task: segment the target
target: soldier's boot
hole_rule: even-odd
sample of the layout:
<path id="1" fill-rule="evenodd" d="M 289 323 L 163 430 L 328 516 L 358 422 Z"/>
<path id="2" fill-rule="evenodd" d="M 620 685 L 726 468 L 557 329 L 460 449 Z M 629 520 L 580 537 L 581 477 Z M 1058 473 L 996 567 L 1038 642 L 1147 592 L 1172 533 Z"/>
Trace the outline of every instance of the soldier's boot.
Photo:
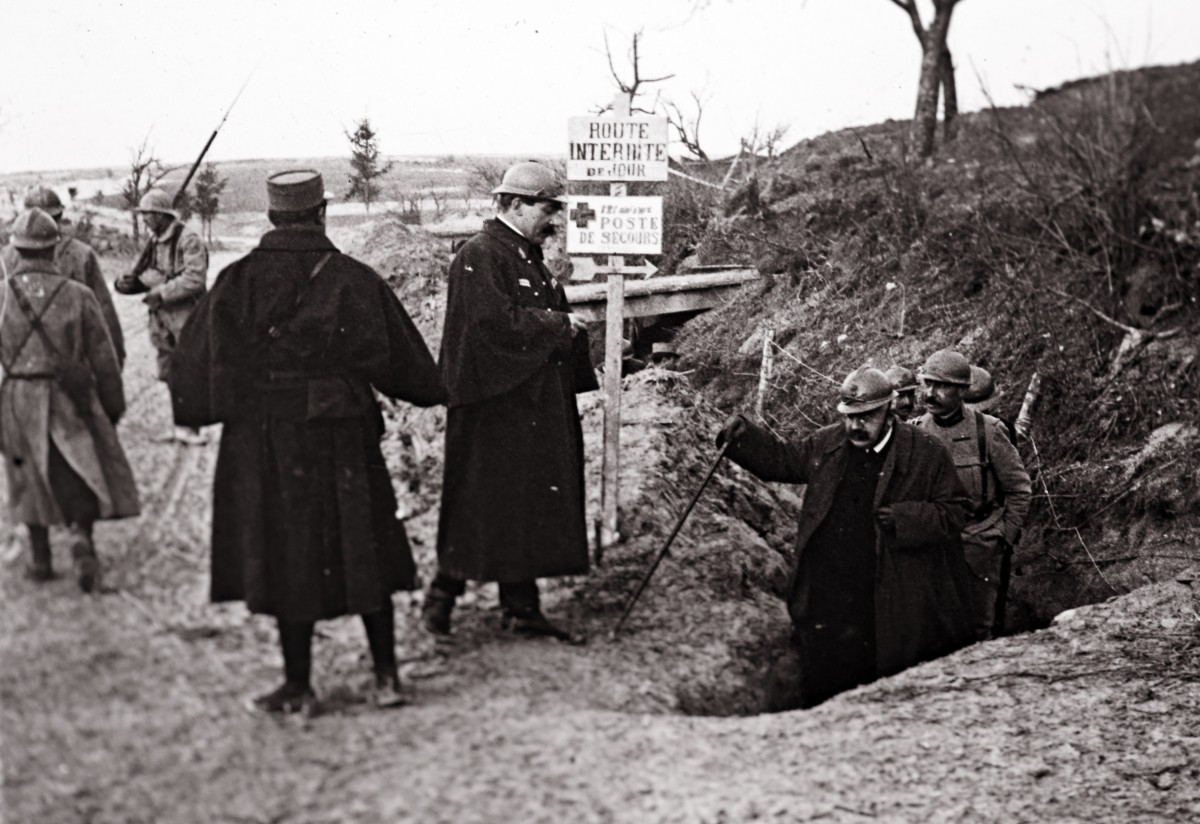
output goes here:
<path id="1" fill-rule="evenodd" d="M 270 693 L 254 698 L 252 704 L 253 708 L 263 712 L 289 714 L 298 713 L 310 718 L 319 714 L 319 706 L 316 694 L 309 684 L 289 680 Z"/>
<path id="2" fill-rule="evenodd" d="M 85 593 L 91 593 L 101 586 L 101 571 L 99 561 L 95 551 L 91 524 L 72 524 L 69 529 L 70 535 L 70 548 L 73 561 L 73 571 L 80 590 Z"/>
<path id="3" fill-rule="evenodd" d="M 374 685 L 371 696 L 372 703 L 378 708 L 388 708 L 401 706 L 408 703 L 408 698 L 403 689 L 398 671 L 395 666 L 378 668 L 374 670 Z"/>
<path id="4" fill-rule="evenodd" d="M 585 635 L 565 629 L 553 623 L 538 609 L 526 611 L 516 611 L 505 607 L 502 613 L 501 622 L 502 629 L 528 637 L 549 637 L 570 645 L 580 646 L 588 643 Z"/>
<path id="5" fill-rule="evenodd" d="M 447 592 L 435 586 L 431 586 L 426 593 L 422 607 L 421 618 L 423 627 L 429 632 L 439 636 L 449 636 L 451 632 L 451 616 L 456 599 L 455 595 Z"/>
<path id="6" fill-rule="evenodd" d="M 26 570 L 26 578 L 39 583 L 48 581 L 56 577 L 53 569 L 48 527 L 35 525 L 27 525 L 29 539 L 30 563 Z"/>

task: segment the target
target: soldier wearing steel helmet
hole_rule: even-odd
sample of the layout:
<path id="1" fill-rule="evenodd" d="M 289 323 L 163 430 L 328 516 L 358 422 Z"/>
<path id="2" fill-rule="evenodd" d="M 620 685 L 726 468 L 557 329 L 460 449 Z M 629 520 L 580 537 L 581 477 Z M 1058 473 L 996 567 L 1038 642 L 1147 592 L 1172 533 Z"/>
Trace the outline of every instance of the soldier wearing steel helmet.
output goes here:
<path id="1" fill-rule="evenodd" d="M 375 392 L 424 407 L 444 402 L 445 392 L 431 353 L 398 298 L 374 269 L 338 251 L 325 232 L 327 195 L 320 173 L 300 168 L 274 174 L 266 181 L 271 228 L 249 254 L 224 269 L 183 330 L 169 376 L 176 421 L 189 425 L 223 424 L 213 493 L 211 597 L 215 601 L 243 600 L 251 611 L 276 618 L 284 665 L 284 683 L 253 702 L 266 712 L 313 712 L 318 702 L 310 681 L 315 622 L 342 615 L 361 615 L 372 657 L 374 681 L 370 697 L 380 707 L 404 703 L 395 656 L 393 592 L 416 588 L 416 569 L 380 445 L 384 422 Z"/>
<path id="2" fill-rule="evenodd" d="M 902 421 L 907 421 L 912 418 L 916 408 L 916 391 L 919 385 L 912 370 L 898 364 L 895 364 L 887 369 L 884 374 L 890 381 L 897 395 L 894 405 L 894 411 L 898 419 Z"/>
<path id="3" fill-rule="evenodd" d="M 94 291 L 60 274 L 53 261 L 61 240 L 57 221 L 37 208 L 24 211 L 15 222 L 12 241 L 19 260 L 2 285 L 0 328 L 0 364 L 4 372 L 0 390 L 0 451 L 4 452 L 11 520 L 28 526 L 31 560 L 27 576 L 38 582 L 54 577 L 48 527 L 66 524 L 77 583 L 86 592 L 100 587 L 101 569 L 91 531 L 96 520 L 135 516 L 139 510 L 137 489 L 114 426 L 126 408 L 117 354 Z"/>
<path id="4" fill-rule="evenodd" d="M 142 294 L 149 311 L 149 337 L 157 351 L 158 378 L 165 382 L 169 378 L 172 354 L 184 325 L 205 292 L 208 266 L 208 251 L 199 235 L 182 221 L 167 191 L 154 187 L 144 194 L 136 208 L 151 234 L 148 241 L 152 250 L 146 269 L 124 275 L 115 282 L 114 289 L 123 294 Z M 196 446 L 207 442 L 197 428 L 176 426 L 162 438 Z"/>
<path id="5" fill-rule="evenodd" d="M 786 441 L 738 414 L 729 420 L 718 436 L 718 444 L 729 443 L 727 456 L 765 481 L 808 484 L 798 524 L 795 561 L 787 596 L 801 663 L 800 705 L 812 707 L 835 694 L 959 648 L 971 640 L 969 612 L 970 583 L 958 536 L 968 516 L 968 500 L 948 452 L 936 439 L 895 418 L 892 409 L 896 394 L 886 375 L 866 365 L 850 373 L 840 387 L 836 409 L 842 419 L 797 441 Z"/>
<path id="6" fill-rule="evenodd" d="M 437 544 L 438 572 L 426 595 L 422 624 L 434 634 L 449 634 L 453 606 L 468 580 L 499 582 L 503 626 L 519 634 L 547 636 L 578 643 L 581 637 L 548 621 L 541 609 L 537 578 L 582 574 L 588 571 L 582 431 L 574 394 L 598 387 L 587 353 L 585 322 L 569 308 L 563 288 L 542 263 L 542 242 L 555 233 L 555 218 L 565 202 L 562 185 L 553 171 L 540 163 L 524 162 L 510 167 L 495 191 L 498 215 L 461 248 L 450 267 L 448 302 L 439 362 L 449 394 L 443 491 Z"/>
<path id="7" fill-rule="evenodd" d="M 913 424 L 936 437 L 950 450 L 959 476 L 970 497 L 972 515 L 964 528 L 962 538 L 965 557 L 974 574 L 976 593 L 973 623 L 977 639 L 986 639 L 996 632 L 996 604 L 1000 591 L 1004 556 L 1011 550 L 1018 538 L 1030 506 L 1031 484 L 1029 475 L 1002 422 L 989 414 L 965 407 L 963 397 L 972 383 L 972 370 L 965 356 L 953 349 L 942 349 L 930 355 L 921 369 L 921 379 L 925 386 L 926 413 Z"/>
<path id="8" fill-rule="evenodd" d="M 39 186 L 30 190 L 24 198 L 25 209 L 39 208 L 52 217 L 58 223 L 61 238 L 56 246 L 53 263 L 63 276 L 84 284 L 95 294 L 107 326 L 120 363 L 124 364 L 125 354 L 123 334 L 108 286 L 102 274 L 97 254 L 89 245 L 65 232 L 63 226 L 64 205 L 55 191 L 47 187 Z M 0 253 L 7 268 L 13 270 L 21 258 L 15 247 L 10 243 Z"/>

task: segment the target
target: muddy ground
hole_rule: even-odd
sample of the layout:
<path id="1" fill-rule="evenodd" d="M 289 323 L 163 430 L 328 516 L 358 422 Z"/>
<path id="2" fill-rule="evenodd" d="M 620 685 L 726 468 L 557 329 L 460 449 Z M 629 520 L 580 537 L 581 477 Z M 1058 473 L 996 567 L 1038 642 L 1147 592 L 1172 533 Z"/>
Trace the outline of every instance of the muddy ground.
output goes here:
<path id="1" fill-rule="evenodd" d="M 206 604 L 210 486 L 217 445 L 195 448 L 152 441 L 170 423 L 166 392 L 155 380 L 141 303 L 118 299 L 130 351 L 126 375 L 130 411 L 119 428 L 143 495 L 143 516 L 96 529 L 110 591 L 83 597 L 68 578 L 38 587 L 22 579 L 23 541 L 9 523 L 0 537 L 0 749 L 4 822 L 418 822 L 1055 821 L 1186 821 L 1200 819 L 1200 583 L 1185 575 L 1067 615 L 1048 630 L 981 644 L 847 694 L 811 711 L 757 714 L 780 700 L 778 659 L 786 649 L 787 619 L 779 599 L 795 491 L 764 487 L 737 470 L 722 469 L 619 640 L 606 638 L 625 598 L 712 456 L 707 443 L 716 418 L 682 376 L 653 370 L 630 377 L 623 440 L 624 526 L 628 536 L 589 577 L 554 581 L 545 587 L 547 613 L 591 634 L 585 648 L 502 635 L 493 587 L 473 587 L 458 612 L 455 643 L 436 645 L 416 627 L 419 595 L 397 595 L 399 651 L 414 702 L 398 711 L 376 711 L 364 702 L 369 670 L 361 627 L 351 618 L 320 625 L 314 674 L 326 711 L 314 720 L 267 717 L 246 711 L 245 699 L 276 685 L 280 665 L 272 622 L 232 605 Z M 413 483 L 414 472 L 437 466 L 437 411 L 415 419 L 401 410 L 392 416 L 387 449 L 424 575 L 431 575 L 436 485 Z M 598 398 L 583 398 L 593 510 L 600 449 Z M 407 439 L 401 423 L 420 431 Z"/>

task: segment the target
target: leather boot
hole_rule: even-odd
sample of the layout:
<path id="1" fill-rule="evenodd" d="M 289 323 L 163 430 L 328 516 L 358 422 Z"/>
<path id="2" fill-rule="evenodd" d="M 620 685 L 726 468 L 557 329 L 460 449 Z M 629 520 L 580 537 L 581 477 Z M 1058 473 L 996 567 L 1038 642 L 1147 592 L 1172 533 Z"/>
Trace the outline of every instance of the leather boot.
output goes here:
<path id="1" fill-rule="evenodd" d="M 90 593 L 98 589 L 101 584 L 101 570 L 92 539 L 91 524 L 72 524 L 70 528 L 70 548 L 73 561 L 73 570 L 80 590 L 85 593 Z"/>
<path id="2" fill-rule="evenodd" d="M 427 631 L 440 636 L 448 636 L 451 632 L 451 615 L 457 597 L 435 587 L 430 587 L 426 594 L 422 608 L 422 624 Z"/>

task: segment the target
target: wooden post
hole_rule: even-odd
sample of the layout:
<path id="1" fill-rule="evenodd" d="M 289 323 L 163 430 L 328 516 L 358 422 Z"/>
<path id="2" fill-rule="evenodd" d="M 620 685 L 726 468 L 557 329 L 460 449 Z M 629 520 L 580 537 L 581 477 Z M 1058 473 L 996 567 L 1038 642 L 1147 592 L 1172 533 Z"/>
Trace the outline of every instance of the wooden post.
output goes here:
<path id="1" fill-rule="evenodd" d="M 605 381 L 604 447 L 602 468 L 601 515 L 601 527 L 595 553 L 595 560 L 598 565 L 602 563 L 604 547 L 619 540 L 618 517 L 619 496 L 620 444 L 624 309 L 624 275 L 619 272 L 624 265 L 624 255 L 609 255 L 608 262 L 605 347 Z M 619 93 L 613 100 L 613 114 L 619 117 L 628 117 L 630 113 L 630 101 L 624 93 Z M 623 182 L 610 183 L 610 196 L 620 197 L 627 196 L 627 185 Z"/>
<path id="2" fill-rule="evenodd" d="M 618 540 L 619 473 L 620 465 L 619 445 L 620 439 L 623 347 L 624 279 L 622 275 L 609 273 L 608 278 L 605 342 L 605 372 L 604 381 L 605 403 L 601 502 L 602 506 L 602 527 L 600 531 L 600 541 L 595 554 L 597 563 L 602 563 L 603 547 Z"/>
<path id="3" fill-rule="evenodd" d="M 762 422 L 763 414 L 764 398 L 772 376 L 774 352 L 773 330 L 772 326 L 767 326 L 764 331 L 761 368 L 755 408 L 756 417 Z"/>

